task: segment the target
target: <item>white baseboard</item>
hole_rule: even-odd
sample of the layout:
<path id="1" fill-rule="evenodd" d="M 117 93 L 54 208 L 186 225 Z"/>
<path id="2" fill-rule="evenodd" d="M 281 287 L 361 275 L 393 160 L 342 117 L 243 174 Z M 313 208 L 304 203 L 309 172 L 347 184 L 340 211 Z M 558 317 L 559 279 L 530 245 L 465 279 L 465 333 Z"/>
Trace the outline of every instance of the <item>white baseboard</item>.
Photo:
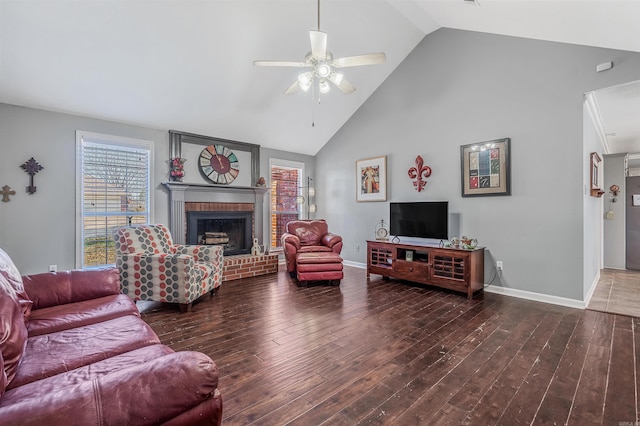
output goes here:
<path id="1" fill-rule="evenodd" d="M 495 286 L 488 286 L 483 290 L 490 293 L 500 294 L 513 297 L 557 305 L 580 309 L 585 309 L 586 303 L 579 300 L 566 298 L 521 290 Z M 345 260 L 342 264 L 362 269 L 366 269 L 366 263 L 363 263 Z M 593 285 L 591 292 L 592 294 L 595 287 Z"/>
<path id="2" fill-rule="evenodd" d="M 489 286 L 484 288 L 485 293 L 486 292 L 498 294 L 529 300 L 552 304 L 573 308 L 581 309 L 585 309 L 586 303 L 579 300 L 544 294 L 515 289 L 496 286 Z"/>
<path id="3" fill-rule="evenodd" d="M 367 266 L 366 263 L 355 262 L 353 261 L 344 260 L 343 263 L 343 265 L 354 267 L 362 269 L 366 269 Z"/>
<path id="4" fill-rule="evenodd" d="M 584 301 L 585 308 L 589 303 L 592 297 L 600 278 L 600 272 L 599 270 L 592 283 L 590 288 L 585 296 L 585 303 Z"/>

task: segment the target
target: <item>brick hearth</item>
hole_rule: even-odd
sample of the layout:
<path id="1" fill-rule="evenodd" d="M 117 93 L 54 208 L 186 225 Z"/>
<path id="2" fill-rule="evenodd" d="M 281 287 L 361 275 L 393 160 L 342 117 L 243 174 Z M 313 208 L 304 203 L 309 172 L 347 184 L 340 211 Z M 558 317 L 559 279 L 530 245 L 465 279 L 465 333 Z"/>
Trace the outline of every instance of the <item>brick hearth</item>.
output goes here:
<path id="1" fill-rule="evenodd" d="M 251 277 L 273 273 L 277 273 L 278 269 L 278 254 L 254 255 L 247 254 L 245 255 L 228 256 L 224 258 L 223 275 L 223 282 L 244 278 Z"/>

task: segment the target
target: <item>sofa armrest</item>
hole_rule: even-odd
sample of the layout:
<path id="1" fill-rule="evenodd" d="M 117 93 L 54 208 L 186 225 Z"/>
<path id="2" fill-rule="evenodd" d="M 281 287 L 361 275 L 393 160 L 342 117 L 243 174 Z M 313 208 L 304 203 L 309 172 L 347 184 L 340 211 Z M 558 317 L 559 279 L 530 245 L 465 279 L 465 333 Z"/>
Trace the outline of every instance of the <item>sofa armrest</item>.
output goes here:
<path id="1" fill-rule="evenodd" d="M 173 247 L 176 254 L 180 254 L 193 256 L 197 261 L 223 264 L 222 263 L 224 250 L 222 246 L 216 245 L 174 245 Z"/>
<path id="2" fill-rule="evenodd" d="M 61 388 L 57 391 L 31 398 L 24 398 L 12 404 L 8 404 L 0 410 L 0 425 L 67 425 L 71 424 L 86 425 L 123 425 L 127 424 L 144 425 L 156 425 L 170 420 L 211 398 L 221 398 L 217 392 L 218 372 L 215 363 L 207 356 L 198 352 L 178 352 L 163 356 L 152 361 L 120 370 L 92 380 Z"/>
<path id="3" fill-rule="evenodd" d="M 282 246 L 285 247 L 287 243 L 291 244 L 295 249 L 296 251 L 300 249 L 300 240 L 296 235 L 289 233 L 283 233 L 281 237 Z"/>
<path id="4" fill-rule="evenodd" d="M 330 248 L 332 248 L 337 244 L 341 242 L 342 242 L 342 237 L 338 235 L 330 233 L 328 233 L 322 237 L 322 244 Z"/>
<path id="5" fill-rule="evenodd" d="M 112 295 L 120 294 L 119 275 L 117 268 L 111 267 L 97 270 L 76 270 L 44 273 L 24 276 L 22 278 L 26 293 L 33 302 L 33 309 L 39 309 L 52 306 L 82 301 Z"/>

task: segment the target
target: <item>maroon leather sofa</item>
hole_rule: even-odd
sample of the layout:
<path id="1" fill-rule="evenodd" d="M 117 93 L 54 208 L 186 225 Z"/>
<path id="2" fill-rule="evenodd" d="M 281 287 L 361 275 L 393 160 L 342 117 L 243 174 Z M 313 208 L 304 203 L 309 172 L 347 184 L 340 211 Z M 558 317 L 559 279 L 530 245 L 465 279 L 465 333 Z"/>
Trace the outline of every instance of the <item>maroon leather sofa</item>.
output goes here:
<path id="1" fill-rule="evenodd" d="M 323 219 L 316 220 L 296 220 L 288 222 L 286 226 L 287 230 L 281 237 L 281 242 L 284 249 L 287 270 L 292 277 L 296 277 L 296 256 L 300 253 L 309 253 L 332 252 L 339 255 L 343 246 L 342 237 L 329 232 L 327 222 Z"/>
<path id="2" fill-rule="evenodd" d="M 217 388 L 218 372 L 215 363 L 206 355 L 196 352 L 175 352 L 167 346 L 161 344 L 158 337 L 142 319 L 133 301 L 119 291 L 119 273 L 115 268 L 96 271 L 71 271 L 41 274 L 21 277 L 8 255 L 0 249 L 0 425 L 221 425 L 222 399 Z"/>

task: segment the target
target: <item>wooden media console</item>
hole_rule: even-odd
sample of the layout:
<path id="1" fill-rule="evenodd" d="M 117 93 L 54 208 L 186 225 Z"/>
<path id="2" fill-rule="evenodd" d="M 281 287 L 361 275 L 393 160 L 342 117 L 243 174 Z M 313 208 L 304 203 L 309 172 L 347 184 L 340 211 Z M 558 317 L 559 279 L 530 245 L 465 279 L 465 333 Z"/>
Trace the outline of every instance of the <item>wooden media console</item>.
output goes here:
<path id="1" fill-rule="evenodd" d="M 367 241 L 367 278 L 372 274 L 377 274 L 389 278 L 393 278 L 435 286 L 465 293 L 468 298 L 472 298 L 475 291 L 484 289 L 484 247 L 478 247 L 471 249 L 441 247 L 427 244 L 407 244 L 384 241 Z"/>

